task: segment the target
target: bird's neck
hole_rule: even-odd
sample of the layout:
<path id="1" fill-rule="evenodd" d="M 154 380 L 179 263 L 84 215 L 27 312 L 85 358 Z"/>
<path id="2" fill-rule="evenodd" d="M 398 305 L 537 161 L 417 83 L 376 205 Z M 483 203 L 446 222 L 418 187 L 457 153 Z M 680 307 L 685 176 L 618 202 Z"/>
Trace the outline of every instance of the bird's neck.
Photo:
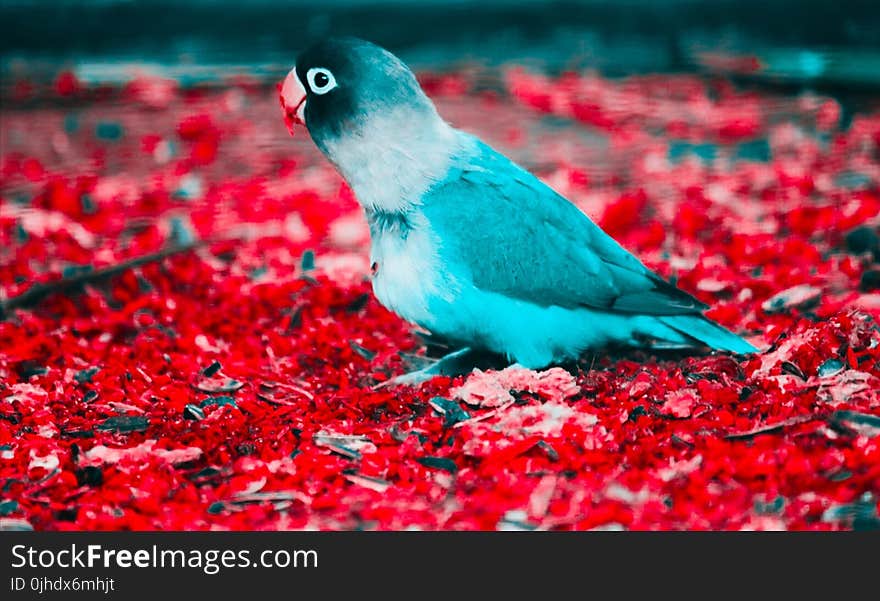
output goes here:
<path id="1" fill-rule="evenodd" d="M 419 203 L 422 196 L 436 183 L 445 178 L 461 143 L 459 134 L 433 111 L 427 112 L 404 108 L 364 120 L 357 125 L 345 130 L 340 136 L 322 141 L 321 148 L 352 188 L 357 198 L 366 210 L 381 214 L 404 213 Z"/>
<path id="2" fill-rule="evenodd" d="M 369 207 L 365 207 L 366 217 L 370 228 L 371 238 L 375 240 L 385 235 L 390 235 L 405 239 L 413 228 L 417 225 L 418 215 L 415 214 L 417 210 L 415 206 L 407 208 L 389 211 L 382 210 Z"/>

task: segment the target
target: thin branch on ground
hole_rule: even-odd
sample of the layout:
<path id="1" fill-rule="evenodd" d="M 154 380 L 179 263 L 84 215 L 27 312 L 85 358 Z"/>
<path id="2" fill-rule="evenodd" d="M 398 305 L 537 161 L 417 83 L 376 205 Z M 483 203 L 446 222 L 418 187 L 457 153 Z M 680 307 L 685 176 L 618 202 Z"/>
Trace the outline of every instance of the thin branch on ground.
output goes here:
<path id="1" fill-rule="evenodd" d="M 188 244 L 170 246 L 159 251 L 126 260 L 119 263 L 62 278 L 51 282 L 36 284 L 23 293 L 14 297 L 0 301 L 0 319 L 5 319 L 13 309 L 31 307 L 38 304 L 48 297 L 77 290 L 85 285 L 102 281 L 120 274 L 137 267 L 162 260 L 171 256 L 187 252 L 208 244 L 208 241 L 196 241 Z"/>

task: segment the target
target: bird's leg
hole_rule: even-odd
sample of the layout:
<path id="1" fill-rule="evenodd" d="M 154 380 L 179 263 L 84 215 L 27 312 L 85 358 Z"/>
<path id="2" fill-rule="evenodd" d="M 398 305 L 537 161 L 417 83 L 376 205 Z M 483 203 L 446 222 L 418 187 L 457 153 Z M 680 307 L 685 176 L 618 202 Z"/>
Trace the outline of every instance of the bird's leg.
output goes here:
<path id="1" fill-rule="evenodd" d="M 450 353 L 437 360 L 427 367 L 401 375 L 376 385 L 373 389 L 402 385 L 417 385 L 427 381 L 436 376 L 456 376 L 469 373 L 476 367 L 491 365 L 490 361 L 496 357 L 483 352 L 466 347 Z"/>

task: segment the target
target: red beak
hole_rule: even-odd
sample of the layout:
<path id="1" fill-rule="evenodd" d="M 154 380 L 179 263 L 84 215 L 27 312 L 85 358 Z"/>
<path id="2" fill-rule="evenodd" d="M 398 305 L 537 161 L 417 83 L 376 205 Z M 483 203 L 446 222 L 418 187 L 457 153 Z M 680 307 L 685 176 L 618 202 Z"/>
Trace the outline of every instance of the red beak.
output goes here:
<path id="1" fill-rule="evenodd" d="M 294 126 L 297 124 L 305 124 L 305 118 L 304 114 L 306 101 L 306 91 L 298 79 L 295 68 L 288 73 L 282 84 L 278 85 L 280 96 L 280 102 L 282 107 L 285 123 L 291 135 L 294 135 Z"/>

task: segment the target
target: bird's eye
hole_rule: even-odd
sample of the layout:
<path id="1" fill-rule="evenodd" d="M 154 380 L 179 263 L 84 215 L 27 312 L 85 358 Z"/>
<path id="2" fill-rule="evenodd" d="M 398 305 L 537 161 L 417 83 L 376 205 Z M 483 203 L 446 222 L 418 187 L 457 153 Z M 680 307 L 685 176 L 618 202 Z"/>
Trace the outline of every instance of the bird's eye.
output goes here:
<path id="1" fill-rule="evenodd" d="M 307 79 L 309 86 L 313 92 L 320 95 L 325 94 L 337 86 L 335 78 L 328 69 L 316 67 L 308 70 L 307 75 Z"/>

